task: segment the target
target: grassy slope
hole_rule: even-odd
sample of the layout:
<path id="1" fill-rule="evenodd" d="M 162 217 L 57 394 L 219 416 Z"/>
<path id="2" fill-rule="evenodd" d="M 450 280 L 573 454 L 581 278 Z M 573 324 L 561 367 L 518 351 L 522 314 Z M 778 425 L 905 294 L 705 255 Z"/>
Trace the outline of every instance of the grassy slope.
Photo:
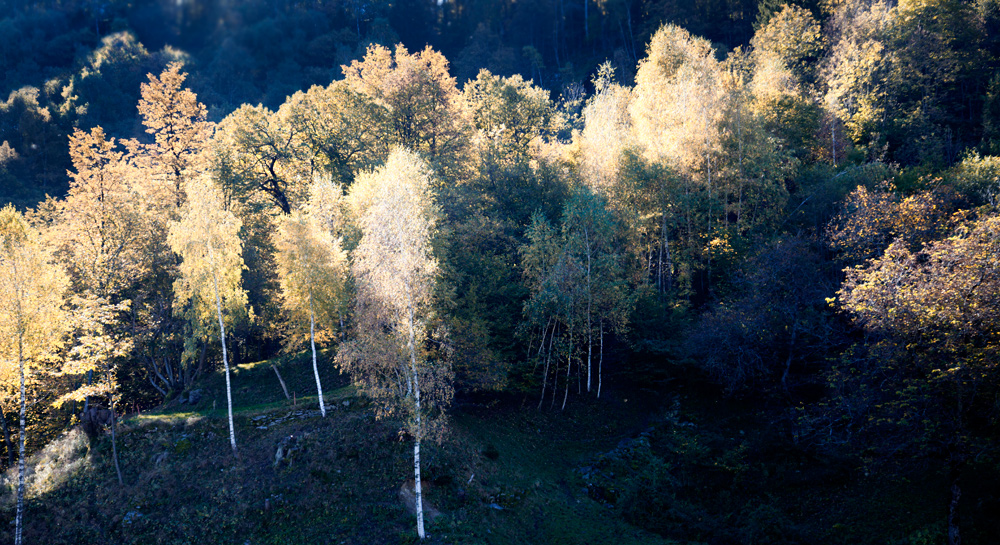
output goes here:
<path id="1" fill-rule="evenodd" d="M 128 418 L 120 424 L 119 447 L 125 486 L 118 487 L 110 460 L 109 437 L 91 444 L 76 430 L 49 446 L 38 458 L 26 516 L 25 543 L 345 543 L 395 543 L 415 540 L 414 519 L 403 507 L 398 492 L 405 479 L 412 478 L 412 443 L 400 439 L 396 423 L 375 420 L 366 405 L 327 364 L 324 380 L 330 410 L 326 419 L 319 416 L 310 364 L 301 356 L 277 362 L 290 391 L 296 392 L 297 406 L 285 400 L 273 371 L 265 364 L 240 365 L 232 378 L 240 459 L 235 461 L 229 448 L 222 374 L 207 378 L 201 385 L 209 394 L 197 407 L 181 405 Z M 581 422 L 568 415 L 552 415 L 528 409 L 475 406 L 456 411 L 450 438 L 442 445 L 423 449 L 426 498 L 444 514 L 428 527 L 433 543 L 615 543 L 619 544 L 666 543 L 664 539 L 624 523 L 610 509 L 590 499 L 575 469 L 590 456 L 614 446 L 636 424 L 637 415 L 603 410 Z M 273 464 L 278 443 L 293 434 L 300 448 L 288 464 Z M 13 515 L 8 486 L 4 489 L 0 519 Z M 0 542 L 11 541 L 13 527 L 0 527 Z"/>
<path id="2" fill-rule="evenodd" d="M 888 477 L 869 473 L 861 460 L 833 459 L 792 446 L 770 413 L 696 389 L 697 382 L 684 378 L 662 392 L 631 392 L 631 402 L 611 391 L 600 402 L 573 395 L 566 411 L 537 411 L 529 397 L 455 407 L 450 436 L 441 446 L 427 445 L 422 453 L 427 500 L 444 514 L 429 526 L 430 543 L 505 544 L 655 544 L 677 542 L 722 544 L 739 543 L 923 544 L 943 542 L 948 495 L 947 480 L 933 471 Z M 324 366 L 329 416 L 320 418 L 312 391 L 314 384 L 308 359 L 302 355 L 276 361 L 298 404 L 286 401 L 268 362 L 239 366 L 233 378 L 239 460 L 229 450 L 223 377 L 219 373 L 201 382 L 208 395 L 198 406 L 177 405 L 125 419 L 118 444 L 126 485 L 118 487 L 111 462 L 108 436 L 91 443 L 77 430 L 54 442 L 37 455 L 26 517 L 26 543 L 113 543 L 354 544 L 415 542 L 414 517 L 406 512 L 398 495 L 402 483 L 412 477 L 412 444 L 400 437 L 398 423 L 375 420 L 366 404 L 328 364 Z M 968 508 L 974 516 L 964 535 L 967 543 L 991 543 L 988 510 L 999 501 Z M 294 434 L 300 447 L 289 463 L 273 464 L 278 444 Z M 13 520 L 11 470 L 0 494 L 0 520 Z M 981 503 L 997 493 L 992 484 L 972 495 Z M 13 525 L 0 525 L 0 542 L 12 542 Z M 995 471 L 983 483 L 995 482 Z"/>

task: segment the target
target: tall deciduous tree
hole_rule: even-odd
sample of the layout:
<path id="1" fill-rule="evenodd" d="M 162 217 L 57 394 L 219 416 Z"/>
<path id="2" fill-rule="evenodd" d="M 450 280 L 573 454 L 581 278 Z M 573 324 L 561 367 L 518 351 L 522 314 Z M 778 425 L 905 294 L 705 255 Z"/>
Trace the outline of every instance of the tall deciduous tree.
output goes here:
<path id="1" fill-rule="evenodd" d="M 192 325 L 192 338 L 203 338 L 214 332 L 216 323 L 221 342 L 226 381 L 230 442 L 235 455 L 237 451 L 233 421 L 231 388 L 226 339 L 226 316 L 231 320 L 235 317 L 246 313 L 247 296 L 241 285 L 241 275 L 244 265 L 241 255 L 242 243 L 239 237 L 241 222 L 230 212 L 224 209 L 221 194 L 208 177 L 200 177 L 185 184 L 188 200 L 180 221 L 172 223 L 168 237 L 168 244 L 183 260 L 179 268 L 180 275 L 174 284 L 175 312 L 183 314 Z M 193 357 L 193 344 L 189 343 L 186 357 Z"/>
<path id="2" fill-rule="evenodd" d="M 15 526 L 15 545 L 22 545 L 25 473 L 26 395 L 25 383 L 32 366 L 43 361 L 59 343 L 65 322 L 62 306 L 62 297 L 68 285 L 66 275 L 60 267 L 53 265 L 50 254 L 39 242 L 37 233 L 13 207 L 8 205 L 0 211 L 0 365 L 17 367 L 20 386 L 20 419 L 17 506 Z"/>
<path id="3" fill-rule="evenodd" d="M 369 97 L 386 110 L 385 138 L 392 144 L 406 147 L 426 155 L 432 163 L 446 175 L 459 168 L 460 155 L 466 144 L 467 135 L 464 114 L 455 78 L 449 75 L 449 64 L 444 56 L 429 47 L 412 54 L 400 43 L 393 51 L 378 45 L 370 45 L 364 59 L 342 67 L 346 81 L 351 89 Z"/>
<path id="4" fill-rule="evenodd" d="M 283 217 L 279 225 L 275 243 L 277 250 L 276 257 L 283 295 L 283 306 L 290 319 L 293 330 L 292 341 L 294 345 L 301 336 L 296 333 L 308 322 L 308 336 L 321 413 L 326 415 L 321 382 L 317 364 L 316 344 L 317 324 L 321 332 L 321 339 L 327 339 L 336 328 L 345 301 L 346 259 L 339 240 L 334 238 L 330 229 L 322 220 L 309 213 L 295 211 Z"/>
<path id="5" fill-rule="evenodd" d="M 164 190 L 176 208 L 180 207 L 184 201 L 183 185 L 185 180 L 197 176 L 207 169 L 208 141 L 212 133 L 212 124 L 206 120 L 207 110 L 192 91 L 182 87 L 187 74 L 182 72 L 182 63 L 172 61 L 158 77 L 148 73 L 149 82 L 141 84 L 141 97 L 137 106 L 147 133 L 153 135 L 155 142 L 145 147 L 143 156 L 149 163 L 155 176 L 165 185 Z"/>
<path id="6" fill-rule="evenodd" d="M 933 454 L 947 460 L 952 480 L 948 535 L 948 545 L 959 545 L 961 541 L 957 519 L 961 472 L 966 461 L 995 450 L 993 435 L 997 421 L 993 403 L 1000 389 L 997 372 L 1000 293 L 1000 216 L 993 213 L 960 226 L 949 238 L 926 244 L 919 252 L 909 251 L 901 238 L 893 242 L 881 257 L 869 261 L 865 267 L 849 268 L 842 289 L 838 292 L 840 306 L 874 337 L 872 344 L 890 356 L 877 362 L 875 371 L 885 378 L 883 401 L 871 409 L 881 414 L 867 418 L 868 426 L 891 423 L 875 433 L 890 435 L 902 441 L 917 443 L 909 450 L 920 455 Z M 890 446 L 894 453 L 902 450 L 898 441 Z"/>
<path id="7" fill-rule="evenodd" d="M 390 153 L 386 166 L 358 177 L 349 197 L 362 237 L 352 256 L 352 271 L 357 285 L 355 338 L 341 348 L 337 359 L 352 375 L 360 388 L 377 402 L 379 416 L 398 414 L 407 417 L 407 427 L 414 440 L 414 473 L 417 531 L 421 539 L 425 538 L 421 486 L 420 446 L 425 439 L 439 439 L 444 430 L 444 411 L 452 399 L 451 370 L 447 361 L 429 359 L 424 351 L 438 270 L 431 243 L 436 231 L 439 211 L 431 196 L 431 173 L 425 162 L 412 152 L 397 148 Z"/>
<path id="8" fill-rule="evenodd" d="M 74 309 L 72 324 L 75 336 L 75 344 L 61 370 L 62 375 L 80 375 L 97 373 L 98 379 L 97 383 L 87 383 L 57 398 L 53 405 L 58 407 L 69 401 L 82 401 L 92 396 L 106 397 L 111 416 L 113 458 L 119 485 L 123 484 L 117 448 L 116 429 L 117 425 L 116 404 L 120 398 L 117 375 L 121 359 L 127 356 L 132 349 L 131 338 L 116 331 L 115 324 L 119 322 L 122 314 L 129 312 L 130 301 L 126 300 L 112 305 L 105 299 L 89 293 L 82 296 L 74 296 L 72 302 Z"/>

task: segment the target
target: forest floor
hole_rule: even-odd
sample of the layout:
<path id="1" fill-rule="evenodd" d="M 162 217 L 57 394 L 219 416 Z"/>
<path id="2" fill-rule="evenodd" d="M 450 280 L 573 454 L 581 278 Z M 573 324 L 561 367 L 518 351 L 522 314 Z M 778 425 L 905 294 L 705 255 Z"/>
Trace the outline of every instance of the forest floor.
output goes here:
<path id="1" fill-rule="evenodd" d="M 655 389 L 608 389 L 601 400 L 571 391 L 566 409 L 538 407 L 536 396 L 460 399 L 452 411 L 449 435 L 442 444 L 422 448 L 423 479 L 428 520 L 429 543 L 507 544 L 818 543 L 938 543 L 943 534 L 948 498 L 945 479 L 928 472 L 909 480 L 868 475 L 858 461 L 834 459 L 799 450 L 780 438 L 781 426 L 745 405 L 680 385 L 671 380 Z M 238 459 L 230 451 L 223 375 L 219 373 L 199 383 L 204 398 L 195 406 L 173 403 L 153 412 L 131 415 L 122 420 L 117 441 L 124 484 L 119 487 L 112 464 L 110 435 L 90 441 L 79 429 L 71 430 L 32 457 L 25 520 L 25 543 L 248 544 L 360 544 L 416 542 L 415 521 L 404 505 L 401 490 L 412 477 L 412 444 L 396 421 L 375 419 L 373 411 L 328 364 L 323 378 L 328 413 L 322 418 L 314 392 L 315 384 L 306 355 L 235 367 L 232 378 Z M 8 470 L 0 499 L 0 520 L 13 520 L 12 493 L 17 473 Z M 277 366 L 296 400 L 286 400 L 270 364 Z M 12 541 L 13 522 L 0 526 L 0 542 Z"/>

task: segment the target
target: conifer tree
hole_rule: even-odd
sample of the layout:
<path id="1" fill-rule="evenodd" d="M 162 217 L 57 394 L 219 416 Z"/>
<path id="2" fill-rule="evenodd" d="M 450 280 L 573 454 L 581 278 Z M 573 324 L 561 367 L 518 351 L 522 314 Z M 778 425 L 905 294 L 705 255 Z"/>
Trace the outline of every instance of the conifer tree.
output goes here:
<path id="1" fill-rule="evenodd" d="M 199 177 L 186 184 L 188 200 L 180 221 L 172 223 L 168 237 L 169 246 L 184 260 L 179 267 L 180 275 L 174 284 L 175 312 L 184 314 L 192 326 L 194 338 L 203 338 L 214 332 L 215 322 L 218 326 L 225 371 L 230 440 L 234 455 L 237 451 L 233 421 L 231 387 L 225 331 L 225 315 L 231 318 L 246 313 L 247 295 L 241 286 L 241 275 L 244 265 L 242 257 L 242 243 L 239 237 L 241 221 L 230 212 L 224 209 L 221 195 L 208 177 Z M 193 344 L 189 342 L 186 357 L 193 357 Z"/>
<path id="2" fill-rule="evenodd" d="M 53 265 L 49 252 L 40 244 L 38 234 L 11 205 L 0 210 L 0 363 L 3 367 L 16 366 L 19 378 L 20 394 L 20 420 L 17 501 L 15 527 L 15 545 L 22 545 L 25 477 L 26 383 L 32 367 L 44 361 L 59 343 L 64 327 L 64 314 L 61 307 L 63 295 L 68 285 L 66 275 L 60 267 Z"/>

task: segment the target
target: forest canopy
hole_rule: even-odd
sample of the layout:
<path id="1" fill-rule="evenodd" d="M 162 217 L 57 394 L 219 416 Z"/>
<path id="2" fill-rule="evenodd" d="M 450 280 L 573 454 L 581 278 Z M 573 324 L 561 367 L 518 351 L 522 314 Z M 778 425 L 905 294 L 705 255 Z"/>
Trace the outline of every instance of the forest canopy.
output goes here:
<path id="1" fill-rule="evenodd" d="M 948 477 L 948 543 L 959 544 L 958 507 L 965 476 L 997 461 L 1000 321 L 1000 6 L 989 0 L 846 0 L 813 2 L 408 0 L 397 2 L 105 2 L 0 3 L 0 205 L 0 266 L 4 267 L 0 380 L 6 465 L 27 455 L 11 437 L 38 451 L 89 402 L 120 411 L 187 399 L 199 379 L 226 369 L 231 450 L 236 454 L 229 365 L 266 360 L 310 347 L 321 413 L 326 416 L 316 350 L 328 349 L 382 418 L 399 418 L 415 446 L 415 495 L 420 506 L 420 444 L 447 437 L 449 407 L 464 399 L 513 398 L 551 412 L 639 387 L 663 388 L 682 373 L 712 386 L 707 396 L 750 402 L 770 415 L 796 449 L 850 458 L 893 477 L 929 465 Z M 21 297 L 40 318 L 24 318 Z"/>

